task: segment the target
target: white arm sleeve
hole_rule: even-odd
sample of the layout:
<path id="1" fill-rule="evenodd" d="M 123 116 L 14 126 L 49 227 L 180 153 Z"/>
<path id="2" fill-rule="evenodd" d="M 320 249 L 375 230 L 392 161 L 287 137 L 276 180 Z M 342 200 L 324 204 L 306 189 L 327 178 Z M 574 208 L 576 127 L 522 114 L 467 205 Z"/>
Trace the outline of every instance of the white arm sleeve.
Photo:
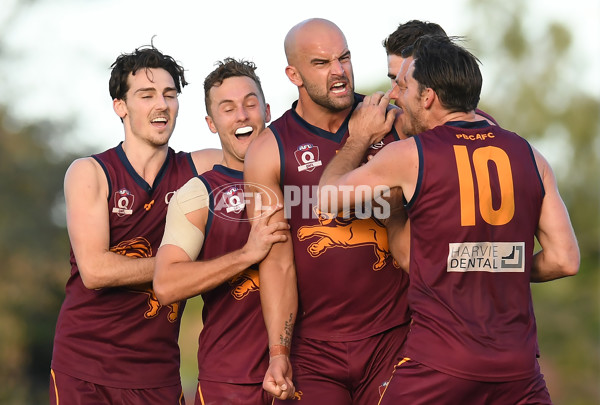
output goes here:
<path id="1" fill-rule="evenodd" d="M 179 247 L 185 251 L 191 260 L 196 260 L 203 246 L 204 236 L 203 232 L 199 229 L 187 219 L 186 214 L 205 207 L 209 206 L 209 196 L 205 185 L 199 178 L 195 177 L 190 180 L 174 194 L 169 203 L 166 218 L 165 230 L 161 246 L 168 244 L 174 245 Z"/>

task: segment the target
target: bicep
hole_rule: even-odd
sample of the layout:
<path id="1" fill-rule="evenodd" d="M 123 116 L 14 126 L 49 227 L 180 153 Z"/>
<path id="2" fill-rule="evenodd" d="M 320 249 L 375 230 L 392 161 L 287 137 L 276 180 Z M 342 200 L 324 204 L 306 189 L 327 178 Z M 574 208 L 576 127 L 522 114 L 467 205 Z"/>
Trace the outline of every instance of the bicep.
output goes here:
<path id="1" fill-rule="evenodd" d="M 280 183 L 280 169 L 279 150 L 275 139 L 270 130 L 263 134 L 252 143 L 246 155 L 244 166 L 244 179 L 246 190 L 248 194 L 246 209 L 251 220 L 257 215 L 254 196 L 260 192 L 262 206 L 273 206 L 279 204 L 284 205 L 284 209 L 272 214 L 269 223 L 280 222 L 287 222 L 284 198 Z M 270 263 L 281 265 L 286 262 L 290 262 L 293 257 L 290 230 L 281 231 L 288 235 L 287 241 L 273 244 L 268 254 L 261 264 Z"/>
<path id="2" fill-rule="evenodd" d="M 76 161 L 70 166 L 65 176 L 64 188 L 65 192 L 67 227 L 71 244 L 80 269 L 85 269 L 89 263 L 109 250 L 110 236 L 107 195 L 108 191 L 108 182 L 100 166 L 91 158 L 84 158 Z M 90 229 L 95 230 L 90 233 Z"/>
<path id="3" fill-rule="evenodd" d="M 187 254 L 189 261 L 196 260 L 202 248 L 209 214 L 209 198 L 208 191 L 203 181 L 196 177 L 190 180 L 180 189 L 175 194 L 171 199 L 168 208 L 166 217 L 164 235 L 161 243 L 161 247 L 165 245 L 173 245 L 179 248 Z"/>
<path id="4" fill-rule="evenodd" d="M 344 201 L 353 204 L 358 199 L 363 200 L 366 198 L 374 199 L 381 195 L 388 195 L 390 189 L 394 189 L 400 185 L 398 174 L 402 172 L 401 162 L 395 158 L 393 151 L 396 143 L 392 143 L 381 150 L 366 163 L 342 175 L 334 186 L 330 188 L 330 192 L 337 193 L 336 197 L 340 201 Z M 326 197 L 327 191 L 324 186 L 322 195 Z"/>
<path id="5" fill-rule="evenodd" d="M 255 210 L 255 199 L 253 198 L 256 193 L 260 193 L 262 206 L 270 206 L 284 203 L 280 182 L 280 169 L 279 150 L 275 138 L 269 130 L 265 130 L 259 137 L 252 142 L 247 152 L 244 163 L 244 181 L 248 204 L 246 208 L 249 216 L 251 219 Z M 281 210 L 271 218 L 271 222 L 277 218 L 281 218 Z"/>
<path id="6" fill-rule="evenodd" d="M 539 221 L 536 236 L 543 249 L 560 249 L 571 245 L 576 244 L 575 236 L 566 207 L 559 193 L 555 177 L 550 167 L 547 162 L 539 153 L 535 152 L 537 166 L 541 176 L 545 191 L 545 193 L 542 203 Z"/>

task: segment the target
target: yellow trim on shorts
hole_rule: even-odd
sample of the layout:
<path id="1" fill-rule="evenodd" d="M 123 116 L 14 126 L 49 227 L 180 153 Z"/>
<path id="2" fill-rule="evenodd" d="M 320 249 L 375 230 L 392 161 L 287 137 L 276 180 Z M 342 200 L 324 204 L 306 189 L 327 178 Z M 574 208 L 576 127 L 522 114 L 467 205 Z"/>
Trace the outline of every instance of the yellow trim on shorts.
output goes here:
<path id="1" fill-rule="evenodd" d="M 59 405 L 59 397 L 56 383 L 56 379 L 55 374 L 53 369 L 51 369 L 51 375 L 55 391 L 56 401 L 56 405 Z"/>
<path id="2" fill-rule="evenodd" d="M 205 403 L 202 393 L 200 385 L 200 382 L 198 382 L 198 387 L 197 389 L 200 400 L 202 405 L 205 405 Z"/>

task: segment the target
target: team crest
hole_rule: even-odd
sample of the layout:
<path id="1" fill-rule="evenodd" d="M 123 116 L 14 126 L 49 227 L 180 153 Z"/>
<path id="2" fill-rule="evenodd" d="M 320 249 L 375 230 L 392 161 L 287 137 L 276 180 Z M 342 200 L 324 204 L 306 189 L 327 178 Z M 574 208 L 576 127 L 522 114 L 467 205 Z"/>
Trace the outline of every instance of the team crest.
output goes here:
<path id="1" fill-rule="evenodd" d="M 294 153 L 296 159 L 298 164 L 298 172 L 304 171 L 311 172 L 317 167 L 322 165 L 319 154 L 319 147 L 308 143 L 306 144 L 300 145 Z"/>
<path id="2" fill-rule="evenodd" d="M 243 211 L 245 207 L 245 203 L 244 192 L 242 186 L 234 185 L 222 192 L 219 207 L 214 208 L 225 209 L 227 213 L 233 213 L 237 214 Z"/>
<path id="3" fill-rule="evenodd" d="M 114 206 L 111 213 L 116 213 L 120 218 L 126 215 L 130 215 L 134 212 L 132 210 L 135 198 L 133 194 L 127 189 L 124 188 L 114 193 Z"/>

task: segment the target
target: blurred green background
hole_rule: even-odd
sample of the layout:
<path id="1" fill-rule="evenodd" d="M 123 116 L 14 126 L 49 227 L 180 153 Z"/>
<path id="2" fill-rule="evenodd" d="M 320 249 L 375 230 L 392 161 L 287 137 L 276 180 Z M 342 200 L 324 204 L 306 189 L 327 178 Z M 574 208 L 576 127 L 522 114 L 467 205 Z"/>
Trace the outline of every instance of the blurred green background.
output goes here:
<path id="1" fill-rule="evenodd" d="M 579 274 L 575 277 L 532 286 L 537 317 L 542 369 L 555 404 L 586 405 L 600 403 L 600 237 L 600 135 L 600 92 L 581 83 L 583 56 L 574 51 L 573 26 L 560 21 L 548 20 L 534 31 L 526 29 L 529 21 L 524 18 L 525 1 L 503 2 L 495 0 L 477 1 L 466 2 L 469 12 L 463 32 L 450 34 L 466 35 L 466 45 L 481 61 L 484 74 L 484 91 L 480 107 L 494 116 L 503 127 L 519 133 L 544 153 L 551 163 L 558 179 L 561 194 L 568 208 L 580 246 L 582 259 Z M 65 227 L 62 182 L 66 168 L 75 157 L 99 151 L 76 147 L 72 145 L 74 120 L 45 118 L 24 120 L 12 112 L 10 99 L 0 102 L 0 256 L 4 261 L 0 291 L 0 404 L 47 404 L 50 363 L 55 322 L 64 294 L 64 285 L 69 274 L 67 233 Z M 193 403 L 193 396 L 196 380 L 196 344 L 200 327 L 201 298 L 188 301 L 181 330 L 182 376 L 189 403 Z M 0 84 L 6 84 L 10 79 L 13 54 L 4 51 L 4 40 L 10 33 L 10 25 L 5 25 L 0 28 Z M 16 0 L 11 3 L 11 12 L 15 14 L 37 2 Z M 366 93 L 389 88 L 383 72 L 379 85 L 356 90 Z M 594 52 L 600 52 L 597 38 L 590 38 Z M 381 44 L 372 44 L 380 48 L 381 58 L 385 58 Z M 418 17 L 405 16 L 399 22 Z"/>

